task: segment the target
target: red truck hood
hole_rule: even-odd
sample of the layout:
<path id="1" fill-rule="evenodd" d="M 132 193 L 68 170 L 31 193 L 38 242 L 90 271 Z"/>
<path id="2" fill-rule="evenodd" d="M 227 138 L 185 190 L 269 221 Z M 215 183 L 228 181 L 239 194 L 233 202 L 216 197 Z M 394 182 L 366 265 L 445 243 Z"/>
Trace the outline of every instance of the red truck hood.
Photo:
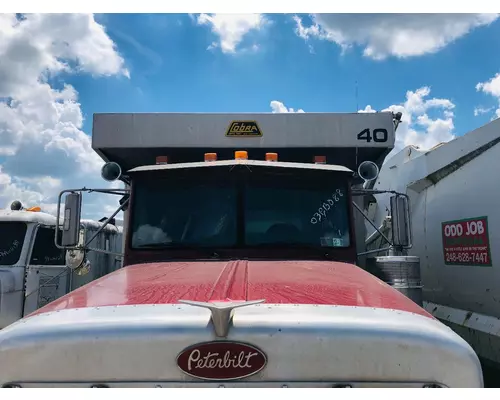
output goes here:
<path id="1" fill-rule="evenodd" d="M 266 303 L 311 304 L 324 304 L 395 309 L 411 312 L 431 317 L 427 312 L 403 295 L 365 271 L 351 264 L 325 261 L 237 261 L 170 262 L 139 264 L 126 267 L 90 283 L 37 310 L 34 314 L 70 308 L 127 305 L 176 303 L 179 299 L 200 301 L 249 300 L 265 299 Z"/>

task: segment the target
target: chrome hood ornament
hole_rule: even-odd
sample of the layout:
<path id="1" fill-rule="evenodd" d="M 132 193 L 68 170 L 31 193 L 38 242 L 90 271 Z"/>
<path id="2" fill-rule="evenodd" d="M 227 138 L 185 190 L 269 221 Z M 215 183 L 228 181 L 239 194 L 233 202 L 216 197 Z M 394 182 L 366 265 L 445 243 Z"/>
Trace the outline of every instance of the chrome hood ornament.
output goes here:
<path id="1" fill-rule="evenodd" d="M 202 302 L 187 300 L 178 300 L 179 303 L 210 309 L 211 315 L 211 320 L 214 327 L 214 330 L 217 337 L 227 337 L 232 319 L 234 314 L 234 310 L 238 308 L 258 304 L 265 302 L 265 298 L 261 300 L 247 301 L 212 302 Z"/>

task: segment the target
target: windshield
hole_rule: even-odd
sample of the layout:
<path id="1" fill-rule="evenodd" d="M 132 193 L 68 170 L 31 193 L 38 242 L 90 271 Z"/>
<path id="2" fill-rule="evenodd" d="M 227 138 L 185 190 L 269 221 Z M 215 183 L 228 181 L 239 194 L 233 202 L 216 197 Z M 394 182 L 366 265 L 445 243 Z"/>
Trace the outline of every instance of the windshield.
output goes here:
<path id="1" fill-rule="evenodd" d="M 65 254 L 64 250 L 59 249 L 55 246 L 54 242 L 55 228 L 44 227 L 40 226 L 37 231 L 35 240 L 32 251 L 30 262 L 31 265 L 65 265 Z M 59 229 L 58 241 L 61 242 L 62 231 Z"/>
<path id="2" fill-rule="evenodd" d="M 167 181 L 163 184 L 157 180 L 143 181 L 135 183 L 132 232 L 132 247 L 206 247 L 223 248 L 289 245 L 300 245 L 316 247 L 346 247 L 350 246 L 348 203 L 345 182 L 314 182 L 283 177 L 269 179 L 259 176 L 255 176 L 250 179 L 209 181 L 205 180 Z"/>
<path id="3" fill-rule="evenodd" d="M 24 241 L 27 228 L 26 224 L 22 222 L 0 222 L 0 265 L 14 265 L 19 261 Z"/>

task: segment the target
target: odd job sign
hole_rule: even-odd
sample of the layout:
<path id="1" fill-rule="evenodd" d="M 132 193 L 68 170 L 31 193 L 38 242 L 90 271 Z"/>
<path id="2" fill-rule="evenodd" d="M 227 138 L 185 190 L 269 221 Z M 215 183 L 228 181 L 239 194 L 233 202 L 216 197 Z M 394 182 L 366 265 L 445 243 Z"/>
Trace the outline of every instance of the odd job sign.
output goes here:
<path id="1" fill-rule="evenodd" d="M 477 217 L 475 218 L 442 222 L 442 233 L 444 260 L 446 265 L 484 266 L 492 266 L 490 250 L 487 217 Z"/>

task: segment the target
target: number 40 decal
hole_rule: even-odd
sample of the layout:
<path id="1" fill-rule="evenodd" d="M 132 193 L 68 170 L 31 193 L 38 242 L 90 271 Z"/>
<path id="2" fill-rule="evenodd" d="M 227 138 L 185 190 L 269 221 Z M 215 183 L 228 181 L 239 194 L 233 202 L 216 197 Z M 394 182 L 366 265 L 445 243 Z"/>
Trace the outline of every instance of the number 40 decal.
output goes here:
<path id="1" fill-rule="evenodd" d="M 357 135 L 357 139 L 359 140 L 363 140 L 369 143 L 373 140 L 375 142 L 380 143 L 387 142 L 388 138 L 388 133 L 386 129 L 375 129 L 372 131 L 368 128 L 362 131 Z"/>

